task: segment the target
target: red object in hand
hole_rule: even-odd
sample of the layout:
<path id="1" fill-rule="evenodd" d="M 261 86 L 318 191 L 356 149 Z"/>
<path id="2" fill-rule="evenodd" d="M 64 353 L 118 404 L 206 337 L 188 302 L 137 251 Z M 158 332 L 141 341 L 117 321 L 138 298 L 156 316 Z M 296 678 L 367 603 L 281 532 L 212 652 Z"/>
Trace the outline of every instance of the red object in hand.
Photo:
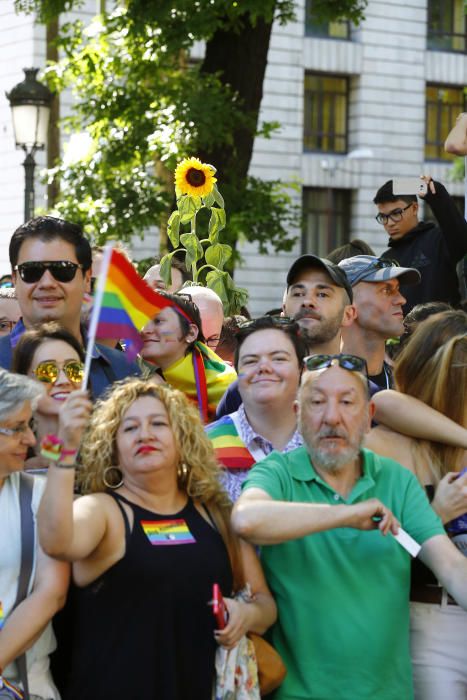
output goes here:
<path id="1" fill-rule="evenodd" d="M 214 616 L 216 620 L 217 629 L 221 630 L 225 628 L 228 618 L 228 613 L 220 588 L 218 584 L 214 583 L 213 588 L 212 607 Z"/>

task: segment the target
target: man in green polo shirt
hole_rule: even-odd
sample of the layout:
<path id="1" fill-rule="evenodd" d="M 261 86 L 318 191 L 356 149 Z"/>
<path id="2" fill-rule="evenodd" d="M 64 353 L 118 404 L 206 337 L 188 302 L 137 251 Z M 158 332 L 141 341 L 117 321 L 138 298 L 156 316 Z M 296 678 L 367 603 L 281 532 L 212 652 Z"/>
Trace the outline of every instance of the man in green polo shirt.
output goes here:
<path id="1" fill-rule="evenodd" d="M 397 463 L 361 448 L 363 436 L 369 428 L 374 406 L 369 402 L 363 361 L 346 355 L 322 356 L 307 362 L 315 371 L 305 371 L 299 398 L 299 426 L 306 445 L 286 454 L 274 452 L 252 468 L 233 514 L 233 526 L 240 535 L 261 547 L 261 557 L 265 574 L 278 606 L 279 618 L 270 635 L 289 671 L 274 700 L 409 700 L 413 698 L 409 645 L 409 603 L 410 556 L 394 537 L 393 513 L 405 531 L 422 546 L 419 556 L 460 604 L 467 609 L 467 561 L 450 542 L 415 477 Z"/>

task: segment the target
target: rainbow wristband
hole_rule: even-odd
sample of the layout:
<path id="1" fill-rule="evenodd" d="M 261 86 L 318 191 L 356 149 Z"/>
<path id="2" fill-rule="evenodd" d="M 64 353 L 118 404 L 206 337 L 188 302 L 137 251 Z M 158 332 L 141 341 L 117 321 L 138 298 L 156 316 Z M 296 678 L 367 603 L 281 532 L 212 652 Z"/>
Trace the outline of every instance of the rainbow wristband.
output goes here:
<path id="1" fill-rule="evenodd" d="M 63 441 L 54 434 L 45 435 L 41 442 L 41 448 L 40 453 L 43 457 L 52 461 L 58 461 L 62 454 L 63 445 Z"/>
<path id="2" fill-rule="evenodd" d="M 69 456 L 73 456 L 77 454 L 78 450 L 79 449 L 64 449 L 62 448 L 60 456 L 63 458 L 64 457 Z"/>

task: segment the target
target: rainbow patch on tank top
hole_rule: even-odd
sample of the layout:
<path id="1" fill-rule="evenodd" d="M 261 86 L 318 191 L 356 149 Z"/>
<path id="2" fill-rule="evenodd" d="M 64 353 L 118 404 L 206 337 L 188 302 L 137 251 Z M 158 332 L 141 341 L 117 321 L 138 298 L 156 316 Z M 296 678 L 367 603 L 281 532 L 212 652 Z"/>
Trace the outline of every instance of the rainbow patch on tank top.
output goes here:
<path id="1" fill-rule="evenodd" d="M 184 519 L 175 519 L 177 520 L 155 521 L 140 521 L 144 532 L 152 545 L 157 546 L 164 546 L 188 544 L 195 543 L 195 539 L 191 533 Z"/>
<path id="2" fill-rule="evenodd" d="M 0 630 L 3 628 L 5 621 L 4 615 L 3 606 L 2 602 L 0 600 Z"/>

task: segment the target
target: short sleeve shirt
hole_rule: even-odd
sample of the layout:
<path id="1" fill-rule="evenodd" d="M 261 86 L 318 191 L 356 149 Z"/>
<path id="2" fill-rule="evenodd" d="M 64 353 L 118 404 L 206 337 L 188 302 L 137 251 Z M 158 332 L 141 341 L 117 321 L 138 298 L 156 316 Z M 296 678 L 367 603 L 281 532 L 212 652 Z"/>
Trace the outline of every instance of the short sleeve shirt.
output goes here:
<path id="1" fill-rule="evenodd" d="M 350 528 L 339 528 L 306 536 L 292 541 L 261 547 L 261 559 L 268 583 L 277 602 L 279 617 L 271 632 L 271 640 L 283 657 L 288 669 L 286 679 L 274 696 L 275 700 L 375 700 L 408 700 L 413 697 L 409 647 L 409 606 L 410 556 L 391 535 L 383 536 L 379 530 L 363 531 Z M 345 500 L 315 472 L 305 447 L 301 447 L 286 454 L 274 452 L 253 467 L 244 485 L 244 489 L 255 487 L 264 490 L 275 500 L 330 504 L 350 504 L 376 497 L 392 510 L 404 529 L 419 543 L 444 532 L 441 522 L 430 506 L 424 492 L 413 475 L 394 461 L 379 456 L 368 450 L 362 450 L 363 474 Z"/>

